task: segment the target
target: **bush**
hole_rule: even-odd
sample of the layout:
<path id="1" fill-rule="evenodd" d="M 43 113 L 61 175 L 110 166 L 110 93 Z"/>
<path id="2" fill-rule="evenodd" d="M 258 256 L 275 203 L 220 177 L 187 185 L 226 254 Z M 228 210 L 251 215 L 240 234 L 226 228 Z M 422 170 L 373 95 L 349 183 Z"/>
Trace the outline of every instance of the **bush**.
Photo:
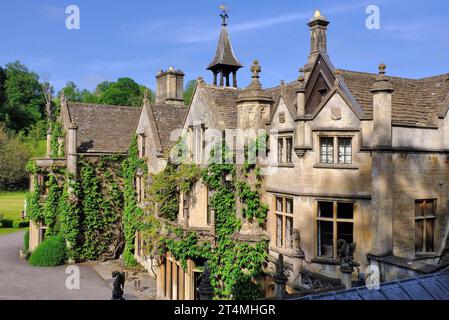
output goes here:
<path id="1" fill-rule="evenodd" d="M 25 228 L 29 227 L 29 221 L 18 220 L 14 220 L 16 221 L 13 221 L 13 226 L 11 227 L 16 228 Z"/>
<path id="2" fill-rule="evenodd" d="M 26 231 L 24 235 L 24 250 L 27 251 L 29 250 L 29 230 L 26 230 Z"/>
<path id="3" fill-rule="evenodd" d="M 13 220 L 11 219 L 3 219 L 2 222 L 2 228 L 12 228 L 13 226 Z"/>
<path id="4" fill-rule="evenodd" d="M 67 250 L 65 240 L 62 236 L 56 236 L 46 240 L 39 245 L 34 251 L 31 255 L 29 259 L 29 263 L 34 266 L 45 267 L 56 266 L 64 264 L 66 260 L 67 254 Z"/>

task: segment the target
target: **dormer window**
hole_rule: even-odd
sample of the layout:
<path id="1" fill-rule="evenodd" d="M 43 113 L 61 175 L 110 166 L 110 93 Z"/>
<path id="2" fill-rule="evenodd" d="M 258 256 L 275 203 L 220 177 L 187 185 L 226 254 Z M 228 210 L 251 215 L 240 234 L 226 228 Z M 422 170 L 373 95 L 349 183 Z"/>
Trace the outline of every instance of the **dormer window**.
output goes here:
<path id="1" fill-rule="evenodd" d="M 328 92 L 328 90 L 329 89 L 326 88 L 318 90 L 319 95 L 320 99 L 320 102 L 322 102 L 326 96 Z"/>

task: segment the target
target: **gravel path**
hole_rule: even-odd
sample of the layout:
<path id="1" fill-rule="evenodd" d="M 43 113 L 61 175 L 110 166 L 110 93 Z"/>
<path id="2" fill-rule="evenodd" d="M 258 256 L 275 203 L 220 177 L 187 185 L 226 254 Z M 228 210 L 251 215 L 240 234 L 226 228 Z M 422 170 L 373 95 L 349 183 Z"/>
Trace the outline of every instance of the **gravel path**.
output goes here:
<path id="1" fill-rule="evenodd" d="M 111 281 L 104 280 L 92 267 L 84 265 L 77 265 L 80 271 L 80 290 L 70 290 L 65 287 L 66 280 L 70 275 L 65 273 L 67 266 L 54 267 L 48 268 L 41 268 L 30 266 L 25 260 L 20 260 L 18 252 L 23 245 L 23 241 L 24 231 L 0 236 L 0 301 L 5 299 L 12 300 L 18 299 L 23 300 L 109 300 L 111 297 L 111 289 L 112 285 Z M 136 297 L 125 293 L 124 298 L 128 300 L 136 299 Z"/>

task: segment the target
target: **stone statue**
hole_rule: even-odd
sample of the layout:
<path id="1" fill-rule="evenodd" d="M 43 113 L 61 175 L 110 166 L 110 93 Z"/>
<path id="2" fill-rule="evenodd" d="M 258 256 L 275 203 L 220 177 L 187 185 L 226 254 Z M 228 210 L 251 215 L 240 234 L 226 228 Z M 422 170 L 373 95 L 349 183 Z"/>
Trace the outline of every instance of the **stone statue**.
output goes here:
<path id="1" fill-rule="evenodd" d="M 274 275 L 273 274 L 273 279 L 275 283 L 274 293 L 275 299 L 280 300 L 284 299 L 286 295 L 286 284 L 288 280 L 288 278 L 285 272 L 284 262 L 282 254 L 279 254 L 278 258 L 276 261 L 275 268 L 276 266 L 276 271 Z"/>
<path id="2" fill-rule="evenodd" d="M 359 263 L 355 262 L 354 259 L 354 253 L 356 249 L 356 244 L 354 243 L 347 243 L 347 241 L 343 239 L 341 239 L 337 241 L 337 243 L 338 255 L 340 259 L 340 267 L 343 272 L 351 272 L 352 274 L 354 267 L 355 267 L 359 266 Z"/>
<path id="3" fill-rule="evenodd" d="M 124 300 L 123 296 L 124 292 L 125 274 L 124 272 L 114 271 L 112 273 L 112 277 L 115 278 L 113 285 L 112 298 L 112 300 Z"/>
<path id="4" fill-rule="evenodd" d="M 293 256 L 297 258 L 304 258 L 305 255 L 302 249 L 301 248 L 300 241 L 301 243 L 300 236 L 300 232 L 297 228 L 293 229 L 292 241 L 293 243 Z"/>
<path id="5" fill-rule="evenodd" d="M 200 279 L 200 285 L 199 285 L 197 290 L 199 294 L 199 300 L 212 300 L 213 296 L 213 289 L 211 285 L 211 281 L 210 277 L 211 277 L 210 271 L 207 261 L 205 264 L 204 271 L 201 275 L 199 281 Z"/>

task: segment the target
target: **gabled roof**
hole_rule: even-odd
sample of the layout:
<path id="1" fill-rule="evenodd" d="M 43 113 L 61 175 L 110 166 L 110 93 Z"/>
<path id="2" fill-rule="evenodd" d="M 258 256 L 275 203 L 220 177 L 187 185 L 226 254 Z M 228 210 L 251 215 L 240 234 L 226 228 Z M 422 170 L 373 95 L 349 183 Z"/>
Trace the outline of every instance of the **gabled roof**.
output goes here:
<path id="1" fill-rule="evenodd" d="M 235 56 L 229 36 L 227 30 L 226 26 L 222 26 L 217 49 L 215 57 L 208 67 L 207 69 L 210 70 L 214 69 L 214 67 L 219 66 L 229 66 L 234 67 L 237 69 L 243 67 L 240 63 Z"/>
<path id="2" fill-rule="evenodd" d="M 159 104 L 152 106 L 149 104 L 147 104 L 147 111 L 150 116 L 150 111 L 154 117 L 155 123 L 156 124 L 163 153 L 168 150 L 173 146 L 176 141 L 172 141 L 170 138 L 173 131 L 177 129 L 182 129 L 184 119 L 187 113 L 187 107 L 169 104 Z"/>
<path id="3" fill-rule="evenodd" d="M 69 121 L 63 121 L 65 125 L 70 122 L 74 122 L 78 125 L 77 148 L 79 153 L 104 153 L 109 154 L 126 153 L 133 137 L 137 125 L 140 112 L 140 108 L 133 107 L 90 104 L 67 102 L 67 108 Z"/>
<path id="4" fill-rule="evenodd" d="M 229 129 L 233 129 L 237 128 L 237 101 L 240 94 L 241 90 L 234 88 L 230 87 L 212 86 L 208 85 L 201 81 L 198 85 L 197 89 L 200 88 L 205 95 L 208 103 L 208 107 L 212 110 L 213 114 L 216 115 L 220 122 L 222 122 L 225 128 Z"/>
<path id="5" fill-rule="evenodd" d="M 428 275 L 420 277 L 388 283 L 380 284 L 379 290 L 364 287 L 335 292 L 303 297 L 299 299 L 292 300 L 449 300 L 449 272 L 447 271 L 438 274 Z"/>
<path id="6" fill-rule="evenodd" d="M 411 79 L 387 76 L 386 78 L 393 84 L 394 90 L 392 97 L 392 121 L 394 124 L 415 126 L 432 127 L 437 125 L 436 121 L 437 117 L 444 113 L 445 103 L 449 93 L 449 86 L 445 80 L 449 78 L 449 74 L 444 74 L 438 76 L 420 79 Z M 377 74 L 358 72 L 343 70 L 339 70 L 340 75 L 360 106 L 362 107 L 366 116 L 372 117 L 373 113 L 372 104 L 373 99 L 371 91 L 372 86 L 378 76 Z"/>

